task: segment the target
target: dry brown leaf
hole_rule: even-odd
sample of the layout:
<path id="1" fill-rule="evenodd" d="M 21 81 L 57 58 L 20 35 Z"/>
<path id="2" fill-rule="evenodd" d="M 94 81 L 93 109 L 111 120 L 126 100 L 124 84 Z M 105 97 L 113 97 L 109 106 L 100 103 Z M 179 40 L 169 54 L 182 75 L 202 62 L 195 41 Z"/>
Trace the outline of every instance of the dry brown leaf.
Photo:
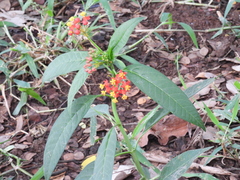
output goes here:
<path id="1" fill-rule="evenodd" d="M 206 79 L 207 77 L 207 79 L 215 77 L 218 77 L 212 73 L 206 72 L 201 72 L 194 78 L 201 78 Z"/>
<path id="2" fill-rule="evenodd" d="M 142 105 L 149 101 L 151 99 L 148 97 L 140 97 L 139 99 L 138 97 L 137 103 L 138 105 Z"/>
<path id="3" fill-rule="evenodd" d="M 74 154 L 73 158 L 76 160 L 80 160 L 84 159 L 84 155 L 81 151 L 78 151 L 74 152 L 73 156 Z"/>
<path id="4" fill-rule="evenodd" d="M 11 6 L 11 4 L 9 0 L 1 0 L 0 2 L 0 6 L 2 10 L 3 9 L 7 11 L 10 10 Z"/>
<path id="5" fill-rule="evenodd" d="M 217 99 L 212 98 L 204 101 L 196 101 L 194 104 L 194 105 L 196 109 L 200 109 L 204 108 L 204 103 L 207 107 L 211 108 L 215 107 L 217 103 L 216 100 Z"/>
<path id="6" fill-rule="evenodd" d="M 190 58 L 186 56 L 183 56 L 179 62 L 180 63 L 185 65 L 190 64 Z"/>
<path id="7" fill-rule="evenodd" d="M 24 160 L 31 161 L 32 159 L 37 153 L 26 152 L 22 155 L 24 156 L 22 157 Z"/>
<path id="8" fill-rule="evenodd" d="M 23 116 L 21 115 L 17 117 L 16 117 L 15 121 L 16 119 L 16 127 L 15 131 L 17 132 L 22 130 L 23 124 Z"/>
<path id="9" fill-rule="evenodd" d="M 201 165 L 196 163 L 192 163 L 190 167 L 191 168 L 199 168 L 207 173 L 211 174 L 226 175 L 232 175 L 234 174 L 226 170 L 214 167 Z"/>
<path id="10" fill-rule="evenodd" d="M 199 54 L 204 57 L 208 54 L 209 51 L 208 48 L 204 47 L 199 50 Z"/>
<path id="11" fill-rule="evenodd" d="M 155 150 L 153 151 L 149 151 L 145 153 L 144 154 L 145 157 L 151 162 L 155 162 L 165 164 L 169 162 L 170 160 L 170 158 L 171 154 L 169 153 L 165 153 L 160 150 Z"/>
<path id="12" fill-rule="evenodd" d="M 240 72 L 240 65 L 234 65 L 236 66 L 232 66 L 232 69 L 236 71 Z"/>
<path id="13" fill-rule="evenodd" d="M 173 136 L 178 137 L 185 136 L 188 131 L 188 122 L 183 120 L 184 119 L 179 118 L 174 115 L 171 115 L 164 117 L 164 119 L 155 124 L 152 128 L 152 130 L 154 133 L 154 135 L 158 137 L 158 140 L 161 145 L 165 145 L 168 143 L 169 139 L 169 137 Z"/>
<path id="14" fill-rule="evenodd" d="M 216 138 L 216 133 L 219 131 L 217 129 L 211 126 L 207 126 L 206 129 L 207 130 L 203 132 L 203 139 L 208 140 L 215 140 Z"/>
<path id="15" fill-rule="evenodd" d="M 138 87 L 133 87 L 135 88 L 129 89 L 131 90 L 127 92 L 126 95 L 128 97 L 132 97 L 138 94 L 140 90 L 139 89 Z"/>
<path id="16" fill-rule="evenodd" d="M 228 80 L 226 84 L 227 89 L 233 94 L 237 94 L 238 93 L 238 89 L 234 86 L 234 82 L 237 80 L 234 79 L 230 79 L 232 80 Z"/>
<path id="17" fill-rule="evenodd" d="M 74 158 L 74 154 L 72 153 L 67 153 L 63 155 L 63 159 L 66 160 L 73 160 Z"/>
<path id="18" fill-rule="evenodd" d="M 112 176 L 112 180 L 122 180 L 129 176 L 132 172 L 134 170 L 134 166 L 130 165 L 121 165 L 117 168 L 119 169 L 114 170 Z"/>

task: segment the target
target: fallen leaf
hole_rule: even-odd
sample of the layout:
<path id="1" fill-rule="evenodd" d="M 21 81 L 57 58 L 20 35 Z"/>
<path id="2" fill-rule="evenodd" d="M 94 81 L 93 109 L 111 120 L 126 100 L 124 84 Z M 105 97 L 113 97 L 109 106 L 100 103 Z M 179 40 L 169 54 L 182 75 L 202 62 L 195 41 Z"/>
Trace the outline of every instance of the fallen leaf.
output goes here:
<path id="1" fill-rule="evenodd" d="M 194 105 L 196 109 L 200 109 L 204 108 L 204 105 L 205 103 L 207 107 L 211 108 L 215 107 L 216 103 L 217 105 L 216 99 L 212 98 L 207 100 L 201 101 L 196 101 L 194 104 Z"/>
<path id="2" fill-rule="evenodd" d="M 207 79 L 215 77 L 218 77 L 212 73 L 206 72 L 201 72 L 194 78 L 201 78 L 206 79 L 207 77 Z"/>
<path id="3" fill-rule="evenodd" d="M 135 168 L 134 167 L 133 165 L 121 165 L 117 168 L 119 169 L 114 170 L 112 176 L 112 180 L 123 180 L 129 176 Z"/>
<path id="4" fill-rule="evenodd" d="M 67 153 L 63 155 L 63 159 L 67 161 L 69 160 L 73 160 L 74 158 L 74 154 L 72 153 Z"/>
<path id="5" fill-rule="evenodd" d="M 232 66 L 232 69 L 236 71 L 240 72 L 240 65 L 234 65 L 236 66 Z"/>
<path id="6" fill-rule="evenodd" d="M 138 97 L 137 103 L 138 105 L 142 105 L 149 101 L 151 99 L 148 97 L 140 97 L 139 99 Z"/>
<path id="7" fill-rule="evenodd" d="M 174 115 L 168 115 L 170 116 L 166 116 L 152 127 L 152 131 L 153 131 L 155 136 L 157 137 L 159 142 L 161 145 L 165 145 L 168 143 L 169 139 L 169 137 L 173 136 L 178 137 L 185 136 L 188 131 L 188 122 L 183 120 L 184 119 L 179 118 Z"/>
<path id="8" fill-rule="evenodd" d="M 24 26 L 27 21 L 27 20 L 31 20 L 36 22 L 39 21 L 35 18 L 32 18 L 26 15 L 24 15 L 24 11 L 16 10 L 15 11 L 11 11 L 0 13 L 0 20 L 5 21 L 11 22 L 17 25 L 18 26 Z"/>
<path id="9" fill-rule="evenodd" d="M 73 156 L 74 154 L 73 158 L 76 160 L 80 160 L 84 159 L 84 155 L 81 151 L 78 151 L 74 152 Z"/>
<path id="10" fill-rule="evenodd" d="M 208 54 L 209 51 L 208 48 L 204 47 L 199 50 L 199 54 L 204 57 Z"/>
<path id="11" fill-rule="evenodd" d="M 232 80 L 228 80 L 226 83 L 226 86 L 229 91 L 233 94 L 235 94 L 239 93 L 237 88 L 235 87 L 234 82 L 237 80 L 233 79 L 230 79 Z"/>
<path id="12" fill-rule="evenodd" d="M 0 6 L 2 10 L 3 9 L 7 11 L 10 10 L 11 6 L 11 4 L 9 0 L 1 0 L 0 2 Z"/>
<path id="13" fill-rule="evenodd" d="M 185 56 L 183 56 L 179 62 L 180 63 L 186 65 L 191 63 L 189 62 L 191 62 L 189 57 Z"/>
<path id="14" fill-rule="evenodd" d="M 216 138 L 216 133 L 219 131 L 217 129 L 211 126 L 207 126 L 206 129 L 207 130 L 203 132 L 203 139 L 208 140 L 215 140 Z"/>
<path id="15" fill-rule="evenodd" d="M 17 116 L 16 119 L 16 127 L 15 131 L 17 132 L 22 130 L 23 124 L 23 116 L 21 115 L 19 116 Z"/>
<path id="16" fill-rule="evenodd" d="M 132 97 L 138 94 L 140 90 L 139 89 L 138 87 L 133 87 L 135 88 L 129 89 L 131 90 L 127 92 L 126 95 L 128 97 Z"/>

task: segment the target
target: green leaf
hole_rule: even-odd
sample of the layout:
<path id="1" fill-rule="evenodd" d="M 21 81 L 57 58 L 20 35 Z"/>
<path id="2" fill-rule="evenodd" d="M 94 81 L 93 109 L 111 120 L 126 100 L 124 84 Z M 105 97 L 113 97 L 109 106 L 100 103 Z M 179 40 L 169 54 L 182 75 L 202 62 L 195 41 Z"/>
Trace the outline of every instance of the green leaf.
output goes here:
<path id="1" fill-rule="evenodd" d="M 104 0 L 100 0 L 100 2 L 102 5 L 108 17 L 110 23 L 113 29 L 116 29 L 116 24 L 114 18 L 113 13 L 110 6 L 108 1 Z"/>
<path id="2" fill-rule="evenodd" d="M 168 51 L 169 49 L 168 45 L 162 36 L 156 32 L 154 32 L 154 34 L 162 43 L 166 48 Z"/>
<path id="3" fill-rule="evenodd" d="M 238 90 L 240 90 L 240 82 L 236 81 L 235 80 L 234 85 Z M 1 64 L 0 67 L 1 69 Z"/>
<path id="4" fill-rule="evenodd" d="M 195 34 L 193 30 L 188 24 L 183 23 L 179 22 L 181 23 L 177 23 L 179 24 L 185 29 L 191 38 L 193 42 L 197 49 L 198 47 L 199 49 L 197 39 Z"/>
<path id="5" fill-rule="evenodd" d="M 88 52 L 84 51 L 80 51 L 76 52 L 69 52 L 61 55 L 54 59 L 55 60 L 51 62 L 45 71 L 43 75 L 43 81 L 42 79 L 43 84 L 44 82 L 53 80 L 54 78 L 60 75 L 69 73 L 70 72 L 79 70 L 83 67 L 85 63 L 85 59 L 88 55 Z"/>
<path id="6" fill-rule="evenodd" d="M 214 34 L 211 38 L 212 39 L 216 38 L 218 36 L 223 33 L 223 29 L 222 28 Z"/>
<path id="7" fill-rule="evenodd" d="M 27 82 L 21 80 L 15 79 L 12 80 L 19 86 L 17 87 L 27 88 L 31 88 L 30 84 Z"/>
<path id="8" fill-rule="evenodd" d="M 91 118 L 91 117 L 103 114 L 107 114 L 107 115 L 111 114 L 109 112 L 109 106 L 106 104 L 98 104 L 98 105 L 91 107 L 85 115 L 84 118 Z"/>
<path id="9" fill-rule="evenodd" d="M 36 64 L 35 63 L 33 58 L 28 54 L 24 54 L 24 56 L 26 59 L 28 65 L 31 71 L 36 78 L 39 78 L 39 76 Z"/>
<path id="10" fill-rule="evenodd" d="M 0 60 L 0 71 L 2 71 L 7 77 L 9 75 L 9 71 L 7 67 L 7 66 L 4 61 Z"/>
<path id="11" fill-rule="evenodd" d="M 46 105 L 46 104 L 39 94 L 33 90 L 29 88 L 28 89 L 27 88 L 25 92 L 29 95 L 37 100 L 44 105 Z"/>
<path id="12" fill-rule="evenodd" d="M 118 27 L 112 36 L 109 43 L 108 50 L 106 51 L 111 52 L 115 55 L 115 57 L 126 44 L 130 36 L 134 29 L 137 25 L 138 23 L 144 19 L 144 17 L 136 17 L 138 18 L 134 18 L 130 20 L 129 20 Z"/>
<path id="13" fill-rule="evenodd" d="M 224 17 L 225 19 L 231 9 L 233 5 L 233 3 L 237 0 L 229 0 L 224 13 Z"/>
<path id="14" fill-rule="evenodd" d="M 117 68 L 122 70 L 123 69 L 127 66 L 120 60 L 116 59 L 115 61 L 114 59 L 114 64 Z"/>
<path id="15" fill-rule="evenodd" d="M 213 147 L 209 147 L 207 148 L 194 150 L 190 150 L 183 153 L 172 159 L 169 163 L 165 165 L 161 172 L 159 179 L 164 180 L 172 180 L 179 179 L 182 175 L 182 174 L 186 172 L 192 163 L 199 155 L 208 150 L 212 148 Z"/>
<path id="16" fill-rule="evenodd" d="M 18 115 L 22 107 L 26 104 L 28 95 L 27 94 L 26 92 L 22 92 L 21 95 L 20 100 L 14 111 L 13 110 L 13 115 Z"/>
<path id="17" fill-rule="evenodd" d="M 87 78 L 89 74 L 86 72 L 85 72 L 84 68 L 81 68 L 75 76 L 73 81 L 72 82 L 68 95 L 68 106 L 71 107 L 73 99 L 74 99 L 74 97 L 78 91 L 84 83 Z"/>
<path id="18" fill-rule="evenodd" d="M 209 85 L 213 82 L 214 82 L 215 78 L 209 78 L 211 79 L 207 79 L 196 84 L 195 84 L 192 86 L 186 89 L 184 92 L 188 97 L 189 98 L 193 96 L 201 90 Z"/>
<path id="19" fill-rule="evenodd" d="M 94 99 L 98 96 L 96 95 L 87 95 L 89 96 L 84 96 L 77 99 L 73 102 L 71 111 L 70 112 L 68 108 L 64 110 L 61 114 L 57 119 L 52 128 L 45 147 L 43 164 L 44 172 L 45 179 L 49 179 L 58 161 L 61 156 L 68 141 L 81 120 L 87 112 Z"/>
<path id="20" fill-rule="evenodd" d="M 97 121 L 96 116 L 92 116 L 90 119 L 90 144 L 93 145 L 94 145 L 95 141 L 95 139 L 97 128 Z"/>
<path id="21" fill-rule="evenodd" d="M 209 174 L 205 173 L 186 173 L 181 176 L 188 178 L 195 177 L 196 177 L 200 178 L 204 180 L 219 180 L 219 179 Z"/>
<path id="22" fill-rule="evenodd" d="M 31 5 L 33 1 L 31 0 L 27 0 L 27 2 L 25 2 L 25 3 L 22 7 L 23 12 L 24 11 Z"/>
<path id="23" fill-rule="evenodd" d="M 89 9 L 90 7 L 99 2 L 99 0 L 87 0 L 85 7 L 84 6 L 85 11 Z"/>
<path id="24" fill-rule="evenodd" d="M 208 117 L 209 117 L 214 124 L 220 129 L 224 131 L 226 131 L 224 130 L 226 129 L 221 126 L 219 121 L 209 108 L 207 107 L 205 103 L 204 102 L 204 107 L 207 112 Z"/>
<path id="25" fill-rule="evenodd" d="M 7 27 L 17 27 L 17 25 L 11 22 L 4 21 L 0 21 L 0 27 L 4 27 L 5 24 Z"/>
<path id="26" fill-rule="evenodd" d="M 94 167 L 95 163 L 95 161 L 90 163 L 80 172 L 80 174 L 74 179 L 77 180 L 89 180 L 93 174 Z"/>
<path id="27" fill-rule="evenodd" d="M 130 56 L 126 55 L 122 55 L 119 57 L 121 57 L 132 64 L 142 64 L 139 62 L 135 59 Z"/>
<path id="28" fill-rule="evenodd" d="M 53 15 L 54 4 L 54 0 L 47 0 L 48 4 L 47 8 L 48 6 L 48 11 L 47 12 L 50 17 L 53 17 L 54 13 Z"/>
<path id="29" fill-rule="evenodd" d="M 195 108 L 189 100 L 185 93 L 180 89 L 170 80 L 160 72 L 150 67 L 143 65 L 130 65 L 124 70 L 128 72 L 127 77 L 142 91 L 149 96 L 160 105 L 165 109 L 171 112 L 178 117 L 183 119 L 200 127 L 205 130 L 205 128 L 200 116 Z"/>
<path id="30" fill-rule="evenodd" d="M 44 176 L 43 167 L 41 167 L 34 175 L 30 180 L 39 180 Z"/>
<path id="31" fill-rule="evenodd" d="M 112 128 L 106 135 L 103 140 L 103 141 L 100 146 L 97 153 L 97 158 L 95 161 L 94 169 L 93 174 L 90 180 L 111 180 L 112 178 L 112 174 L 114 162 L 115 153 L 116 149 L 116 144 L 117 140 L 116 133 L 114 128 Z"/>

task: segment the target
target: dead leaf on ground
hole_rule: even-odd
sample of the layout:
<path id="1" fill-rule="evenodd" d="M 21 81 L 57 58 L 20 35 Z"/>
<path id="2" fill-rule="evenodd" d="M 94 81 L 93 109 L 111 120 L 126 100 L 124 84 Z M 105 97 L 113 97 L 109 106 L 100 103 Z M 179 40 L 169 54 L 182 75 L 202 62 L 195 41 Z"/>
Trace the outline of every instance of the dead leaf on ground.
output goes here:
<path id="1" fill-rule="evenodd" d="M 127 92 L 126 95 L 128 97 L 132 97 L 138 94 L 140 91 L 138 87 L 133 87 L 135 88 L 129 89 L 131 90 Z"/>
<path id="2" fill-rule="evenodd" d="M 174 115 L 168 115 L 170 116 L 166 116 L 161 120 L 157 123 L 148 131 L 142 136 L 139 142 L 139 145 L 142 147 L 148 144 L 148 135 L 152 134 L 153 135 L 157 137 L 159 142 L 161 145 L 165 145 L 168 143 L 169 139 L 171 136 L 180 137 L 185 136 L 188 131 L 189 131 L 189 127 L 188 122 L 183 120 L 184 119 L 179 118 Z M 141 135 L 140 133 L 138 137 L 135 138 L 141 137 L 139 136 Z"/>
<path id="3" fill-rule="evenodd" d="M 43 135 L 47 130 L 47 127 L 42 126 L 41 124 L 38 124 L 36 125 L 32 128 L 29 130 L 30 134 L 34 136 L 35 137 L 39 137 Z"/>
<path id="4" fill-rule="evenodd" d="M 122 180 L 128 177 L 132 172 L 135 168 L 133 167 L 135 166 L 129 165 L 121 165 L 117 168 L 119 169 L 114 170 L 112 176 L 112 180 Z"/>
<path id="5" fill-rule="evenodd" d="M 216 139 L 216 133 L 219 131 L 217 129 L 211 126 L 207 126 L 206 129 L 207 130 L 203 132 L 203 139 L 207 140 L 211 140 L 211 141 Z"/>
<path id="6" fill-rule="evenodd" d="M 232 175 L 234 174 L 226 170 L 214 167 L 201 165 L 196 163 L 192 163 L 190 167 L 191 168 L 195 168 L 200 169 L 205 172 L 210 174 L 225 175 Z"/>
<path id="7" fill-rule="evenodd" d="M 207 100 L 201 101 L 196 101 L 194 104 L 194 105 L 196 109 L 200 109 L 204 108 L 204 103 L 207 107 L 211 108 L 215 107 L 217 103 L 216 100 L 217 99 L 212 98 Z"/>
<path id="8" fill-rule="evenodd" d="M 0 5 L 1 9 L 3 9 L 7 11 L 10 10 L 11 6 L 11 4 L 9 0 L 2 0 L 1 2 L 0 0 Z"/>
<path id="9" fill-rule="evenodd" d="M 240 65 L 234 65 L 236 66 L 232 66 L 232 69 L 236 71 L 240 72 Z"/>
<path id="10" fill-rule="evenodd" d="M 141 97 L 137 99 L 137 103 L 138 105 L 142 105 L 148 102 L 150 99 L 149 97 Z"/>
<path id="11" fill-rule="evenodd" d="M 217 41 L 217 42 L 213 40 L 208 40 L 208 42 L 212 48 L 216 51 L 216 55 L 217 57 L 221 57 L 224 56 L 229 49 L 230 48 L 229 44 L 230 46 L 230 42 L 228 38 L 226 38 L 221 41 Z"/>
<path id="12" fill-rule="evenodd" d="M 164 151 L 159 150 L 155 150 L 153 151 L 148 151 L 144 153 L 144 156 L 151 162 L 155 162 L 165 164 L 169 162 L 170 160 L 170 156 L 173 154 L 167 153 L 162 152 Z"/>
<path id="13" fill-rule="evenodd" d="M 27 21 L 27 20 L 38 21 L 36 18 L 32 18 L 26 15 L 24 15 L 24 11 L 16 10 L 15 11 L 11 11 L 0 13 L 0 20 L 2 21 L 6 21 L 16 24 L 18 26 L 24 26 L 24 23 L 28 22 Z"/>
<path id="14" fill-rule="evenodd" d="M 17 132 L 22 130 L 23 124 L 23 119 L 24 119 L 22 115 L 18 116 L 17 116 L 15 120 L 16 120 L 16 127 L 15 131 Z"/>
<path id="15" fill-rule="evenodd" d="M 212 73 L 206 72 L 201 72 L 194 78 L 200 78 L 207 79 L 215 77 L 218 77 Z"/>
<path id="16" fill-rule="evenodd" d="M 232 79 L 230 81 L 229 79 L 226 83 L 226 86 L 229 91 L 233 94 L 235 94 L 239 93 L 238 89 L 234 86 L 234 82 L 238 80 Z"/>

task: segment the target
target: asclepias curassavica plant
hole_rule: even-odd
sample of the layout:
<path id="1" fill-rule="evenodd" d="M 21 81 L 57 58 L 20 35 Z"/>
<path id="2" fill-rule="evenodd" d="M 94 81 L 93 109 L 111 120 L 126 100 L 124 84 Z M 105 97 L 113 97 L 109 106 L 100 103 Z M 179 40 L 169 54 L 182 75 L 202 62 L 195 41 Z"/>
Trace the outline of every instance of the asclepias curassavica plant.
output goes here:
<path id="1" fill-rule="evenodd" d="M 194 159 L 204 152 L 211 148 L 207 148 L 187 151 L 174 158 L 161 170 L 153 166 L 143 155 L 144 150 L 138 146 L 138 139 L 135 137 L 140 134 L 142 135 L 146 132 L 163 117 L 171 113 L 205 130 L 205 128 L 200 116 L 197 111 L 189 100 L 189 98 L 209 84 L 213 82 L 213 79 L 206 80 L 188 89 L 184 92 L 163 74 L 153 68 L 140 63 L 137 60 L 125 54 L 133 50 L 134 47 L 150 34 L 146 35 L 136 43 L 130 46 L 126 46 L 128 40 L 134 29 L 144 18 L 139 17 L 128 20 L 116 28 L 112 13 L 107 1 L 101 1 L 106 11 L 114 30 L 106 50 L 102 50 L 91 38 L 91 26 L 89 22 L 90 18 L 86 12 L 82 12 L 75 16 L 70 18 L 66 25 L 70 28 L 68 32 L 69 36 L 83 36 L 87 38 L 93 47 L 86 51 L 72 51 L 58 56 L 49 64 L 44 73 L 42 80 L 44 83 L 49 82 L 58 76 L 64 74 L 74 71 L 78 71 L 73 81 L 68 94 L 68 107 L 62 112 L 53 125 L 47 141 L 44 153 L 43 167 L 35 175 L 32 179 L 39 179 L 43 174 L 46 180 L 50 179 L 51 175 L 55 168 L 72 134 L 83 118 L 90 118 L 91 131 L 96 131 L 96 116 L 100 115 L 111 121 L 112 127 L 104 137 L 98 150 L 96 160 L 88 164 L 75 179 L 80 180 L 87 179 L 96 180 L 107 180 L 112 178 L 112 174 L 114 162 L 114 158 L 123 154 L 130 154 L 133 163 L 141 176 L 141 179 L 164 179 L 175 180 L 182 176 L 190 166 Z M 121 97 L 124 101 L 127 97 L 126 93 L 135 85 L 143 92 L 159 104 L 142 119 L 131 133 L 127 134 L 120 119 L 116 105 Z M 107 79 L 98 86 L 102 94 L 96 95 L 87 95 L 74 99 L 75 94 L 84 83 L 88 77 L 94 74 L 100 68 L 106 68 L 109 74 L 109 79 Z M 109 113 L 108 107 L 103 109 L 101 105 L 91 106 L 96 98 L 102 96 L 106 96 L 111 99 L 111 105 L 112 113 Z M 149 168 L 158 174 L 154 177 L 150 177 Z M 121 134 L 124 139 L 118 142 L 117 134 Z M 119 57 L 127 61 L 132 64 L 127 66 L 125 64 Z M 159 25 L 167 24 L 165 21 Z M 90 135 L 93 140 L 94 138 Z"/>

